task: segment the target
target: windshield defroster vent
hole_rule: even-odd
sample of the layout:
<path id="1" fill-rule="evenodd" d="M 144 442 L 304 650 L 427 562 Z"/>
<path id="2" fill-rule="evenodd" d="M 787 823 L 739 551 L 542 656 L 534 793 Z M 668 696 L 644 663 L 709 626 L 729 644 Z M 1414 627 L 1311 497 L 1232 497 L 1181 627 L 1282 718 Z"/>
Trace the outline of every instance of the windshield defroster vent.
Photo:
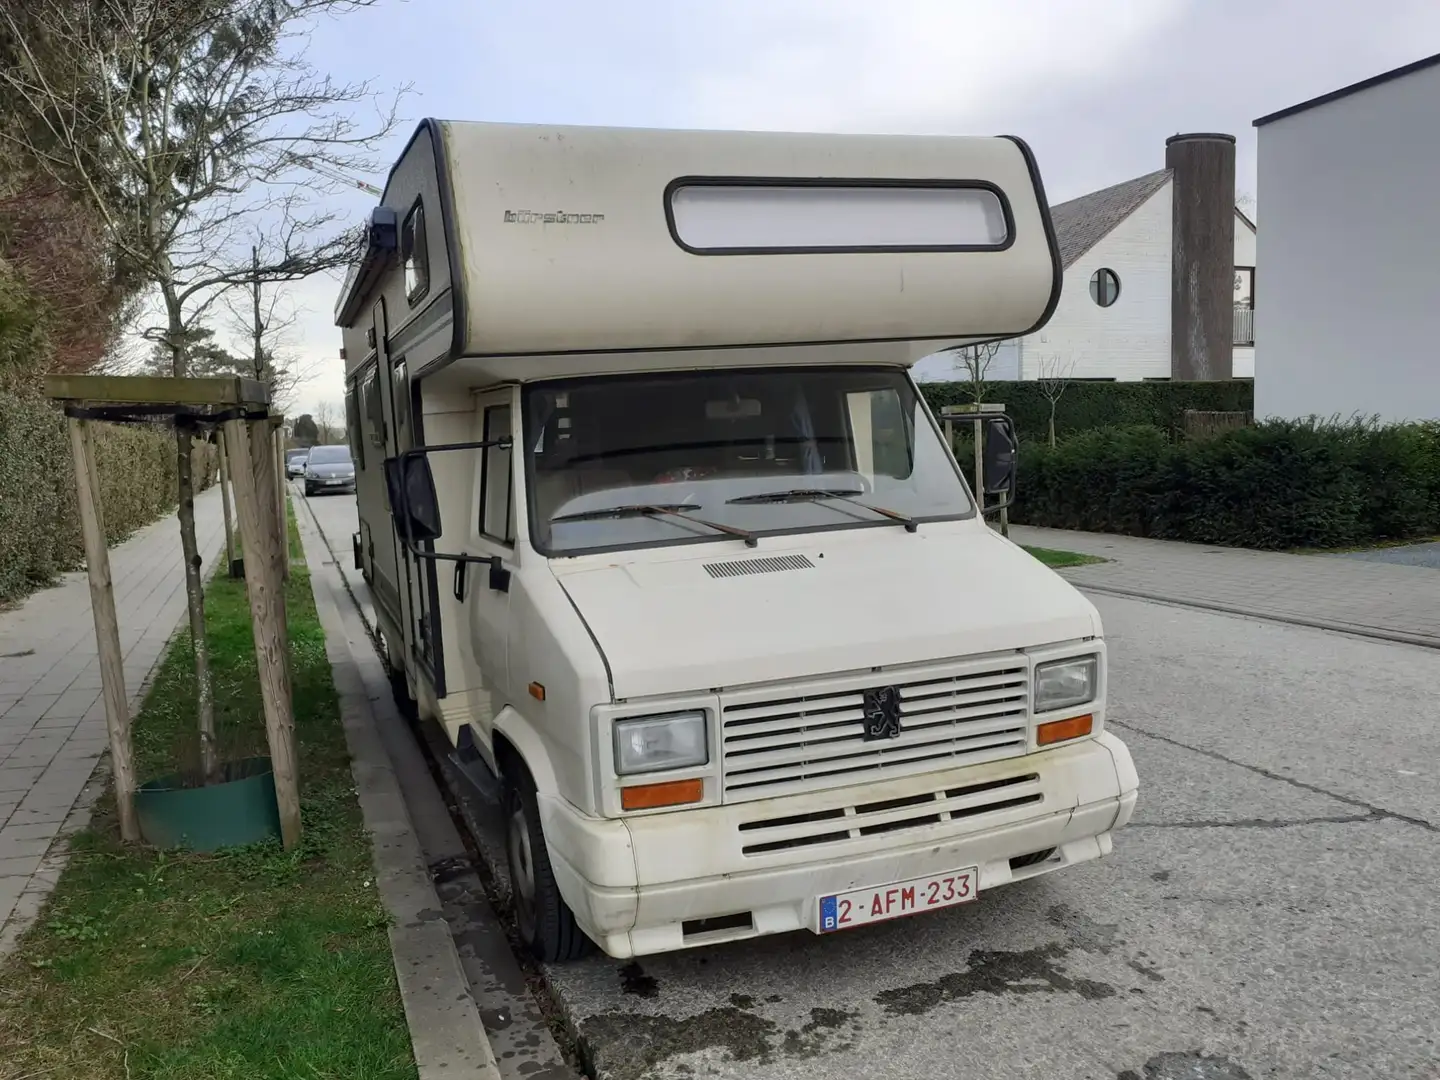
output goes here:
<path id="1" fill-rule="evenodd" d="M 704 569 L 713 578 L 724 578 L 813 568 L 814 564 L 805 555 L 792 554 L 780 556 L 717 562 L 704 564 Z"/>

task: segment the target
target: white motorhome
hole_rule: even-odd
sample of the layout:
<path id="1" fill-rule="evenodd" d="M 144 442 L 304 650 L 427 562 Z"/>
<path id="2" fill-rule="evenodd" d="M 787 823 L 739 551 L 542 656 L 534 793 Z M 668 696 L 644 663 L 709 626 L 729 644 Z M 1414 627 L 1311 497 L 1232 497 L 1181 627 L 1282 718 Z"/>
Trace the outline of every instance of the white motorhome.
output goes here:
<path id="1" fill-rule="evenodd" d="M 1036 162 L 1019 139 L 636 130 L 424 121 L 392 172 L 336 311 L 347 360 L 347 415 L 358 479 L 356 558 L 370 584 L 390 662 L 420 710 L 502 783 L 517 925 L 545 960 L 576 957 L 589 939 L 617 958 L 806 928 L 821 933 L 964 902 L 991 889 L 1105 855 L 1134 810 L 1138 781 L 1127 747 L 1105 729 L 1106 653 L 1098 612 L 1074 588 L 989 527 L 908 370 L 915 359 L 950 345 L 1024 335 L 1043 326 L 1058 299 L 1060 265 Z M 984 442 L 997 495 L 1014 490 L 1012 429 L 995 420 Z"/>

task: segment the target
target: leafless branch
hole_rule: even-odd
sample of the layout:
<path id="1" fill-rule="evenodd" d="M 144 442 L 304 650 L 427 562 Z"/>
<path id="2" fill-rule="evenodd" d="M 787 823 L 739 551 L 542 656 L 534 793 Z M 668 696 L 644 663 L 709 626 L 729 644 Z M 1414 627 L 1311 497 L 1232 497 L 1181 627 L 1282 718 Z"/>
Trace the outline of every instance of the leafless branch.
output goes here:
<path id="1" fill-rule="evenodd" d="M 1049 404 L 1048 435 L 1049 445 L 1053 449 L 1056 443 L 1055 417 L 1059 401 L 1070 384 L 1074 365 L 1073 359 L 1066 361 L 1057 356 L 1041 359 L 1037 382 L 1040 392 Z"/>

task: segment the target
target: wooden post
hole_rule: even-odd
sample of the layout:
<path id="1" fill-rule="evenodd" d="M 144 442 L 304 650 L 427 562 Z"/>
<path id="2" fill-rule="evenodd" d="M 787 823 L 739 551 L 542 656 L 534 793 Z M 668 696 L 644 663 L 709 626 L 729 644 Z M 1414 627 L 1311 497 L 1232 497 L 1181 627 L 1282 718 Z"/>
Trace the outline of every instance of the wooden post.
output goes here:
<path id="1" fill-rule="evenodd" d="M 284 847 L 291 848 L 299 841 L 301 828 L 298 783 L 298 768 L 289 670 L 285 602 L 279 561 L 289 555 L 275 516 L 273 452 L 266 419 L 227 421 L 227 437 L 236 465 L 233 472 L 245 559 L 244 565 L 261 692 Z"/>
<path id="2" fill-rule="evenodd" d="M 224 520 L 226 561 L 225 566 L 227 575 L 233 577 L 235 555 L 234 534 L 232 518 L 231 489 L 227 449 L 223 430 L 216 430 L 216 444 L 218 449 L 221 495 Z"/>
<path id="3" fill-rule="evenodd" d="M 100 670 L 119 823 L 122 839 L 129 842 L 139 841 L 140 833 L 134 806 L 135 777 L 130 736 L 130 722 L 121 649 L 101 503 L 99 480 L 96 469 L 93 435 L 87 420 L 71 418 L 68 422 L 76 480 Z"/>

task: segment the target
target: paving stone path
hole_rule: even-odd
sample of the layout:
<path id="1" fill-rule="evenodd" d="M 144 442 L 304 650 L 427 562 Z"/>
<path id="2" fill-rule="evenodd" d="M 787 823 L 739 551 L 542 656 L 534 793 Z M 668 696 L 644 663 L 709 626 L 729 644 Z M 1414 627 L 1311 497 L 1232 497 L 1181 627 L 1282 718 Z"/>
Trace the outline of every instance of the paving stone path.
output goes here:
<path id="1" fill-rule="evenodd" d="M 103 774 L 93 775 L 108 745 L 87 576 L 83 572 L 66 575 L 57 586 L 33 594 L 16 610 L 0 611 L 0 953 L 6 952 L 40 907 L 63 866 L 66 837 L 87 822 L 90 804 L 103 786 Z M 178 523 L 172 514 L 111 549 L 110 556 L 127 689 L 133 712 L 186 610 Z M 196 497 L 196 527 L 203 572 L 208 573 L 224 544 L 222 507 L 216 488 Z"/>
<path id="2" fill-rule="evenodd" d="M 1018 543 L 1099 556 L 1110 561 L 1064 570 L 1064 575 L 1083 588 L 1163 600 L 1440 648 L 1440 574 L 1430 567 L 1377 561 L 1252 551 L 1103 534 L 1014 526 L 1010 538 Z"/>

